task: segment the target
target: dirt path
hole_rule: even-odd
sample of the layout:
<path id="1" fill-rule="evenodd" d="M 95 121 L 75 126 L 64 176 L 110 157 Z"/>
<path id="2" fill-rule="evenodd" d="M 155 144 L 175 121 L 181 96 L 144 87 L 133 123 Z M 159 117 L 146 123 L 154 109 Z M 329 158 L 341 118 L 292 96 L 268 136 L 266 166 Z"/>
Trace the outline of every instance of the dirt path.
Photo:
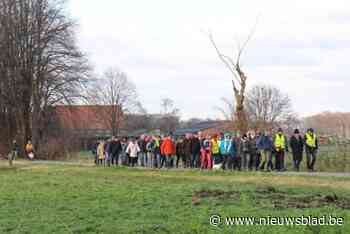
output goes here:
<path id="1" fill-rule="evenodd" d="M 336 172 L 285 172 L 283 173 L 275 173 L 278 174 L 282 174 L 291 175 L 296 176 L 294 175 L 308 176 L 312 176 L 329 177 L 350 177 L 350 173 Z"/>
<path id="2" fill-rule="evenodd" d="M 271 174 L 274 175 L 281 175 L 288 176 L 286 175 L 297 176 L 301 176 L 322 177 L 350 177 L 350 173 L 338 172 L 301 172 L 288 171 L 284 172 L 272 172 Z M 43 161 L 39 160 L 31 162 L 27 161 L 23 161 L 21 160 L 19 161 L 15 161 L 15 165 L 26 165 L 30 164 L 43 165 L 61 165 L 82 166 L 94 166 L 94 164 L 93 163 L 81 162 L 75 162 L 53 161 Z M 171 169 L 169 170 L 185 171 L 189 169 L 185 169 L 181 168 L 182 169 Z M 3 159 L 0 163 L 1 164 L 6 165 L 8 161 L 4 160 Z M 268 175 L 271 173 L 259 172 L 263 174 L 264 174 Z M 141 168 L 141 167 L 137 169 L 143 169 L 148 170 L 148 168 Z"/>

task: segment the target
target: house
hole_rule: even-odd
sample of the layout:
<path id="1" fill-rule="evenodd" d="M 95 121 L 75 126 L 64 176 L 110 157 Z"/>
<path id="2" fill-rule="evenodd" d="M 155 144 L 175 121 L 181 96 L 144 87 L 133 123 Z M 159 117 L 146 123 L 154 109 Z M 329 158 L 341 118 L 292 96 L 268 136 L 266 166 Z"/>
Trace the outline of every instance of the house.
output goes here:
<path id="1" fill-rule="evenodd" d="M 116 121 L 117 126 L 121 129 L 124 126 L 123 115 L 120 109 L 116 110 L 116 106 L 98 105 L 72 105 L 70 106 L 64 105 L 53 106 L 54 118 L 55 125 L 59 129 L 60 133 L 68 137 L 73 138 L 75 142 L 76 142 L 84 148 L 88 148 L 93 142 L 99 139 L 104 139 L 112 137 L 112 113 L 119 113 L 118 117 L 114 118 Z"/>

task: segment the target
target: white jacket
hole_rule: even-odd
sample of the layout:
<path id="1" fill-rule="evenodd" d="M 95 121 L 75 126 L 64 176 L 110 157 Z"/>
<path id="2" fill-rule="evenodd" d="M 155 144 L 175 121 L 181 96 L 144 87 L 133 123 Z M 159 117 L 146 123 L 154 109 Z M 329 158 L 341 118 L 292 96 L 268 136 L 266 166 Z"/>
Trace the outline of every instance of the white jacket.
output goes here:
<path id="1" fill-rule="evenodd" d="M 127 147 L 126 149 L 126 153 L 128 153 L 130 157 L 137 157 L 137 155 L 140 151 L 140 149 L 137 143 L 130 142 Z"/>

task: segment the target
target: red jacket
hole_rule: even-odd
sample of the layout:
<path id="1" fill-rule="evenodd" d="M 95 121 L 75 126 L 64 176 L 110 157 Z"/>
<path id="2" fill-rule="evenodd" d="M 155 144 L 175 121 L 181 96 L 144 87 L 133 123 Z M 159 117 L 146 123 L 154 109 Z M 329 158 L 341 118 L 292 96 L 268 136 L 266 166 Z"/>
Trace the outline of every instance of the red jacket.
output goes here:
<path id="1" fill-rule="evenodd" d="M 161 145 L 161 154 L 164 155 L 174 155 L 176 152 L 174 143 L 170 138 L 166 138 L 166 140 L 165 138 Z"/>

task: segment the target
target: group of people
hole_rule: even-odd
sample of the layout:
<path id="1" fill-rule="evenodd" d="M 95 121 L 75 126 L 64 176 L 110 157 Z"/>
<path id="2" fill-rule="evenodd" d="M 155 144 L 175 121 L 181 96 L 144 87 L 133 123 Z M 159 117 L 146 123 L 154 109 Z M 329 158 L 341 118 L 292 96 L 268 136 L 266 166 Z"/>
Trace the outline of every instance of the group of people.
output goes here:
<path id="1" fill-rule="evenodd" d="M 163 137 L 157 136 L 147 136 L 143 135 L 139 137 L 125 138 L 113 137 L 107 140 L 101 140 L 95 144 L 92 151 L 95 156 L 95 164 L 106 166 L 117 165 L 136 166 L 154 168 L 173 168 L 175 167 L 209 169 L 238 170 L 286 171 L 285 161 L 286 153 L 291 151 L 293 159 L 294 170 L 299 171 L 304 152 L 306 153 L 306 166 L 309 171 L 315 171 L 316 158 L 318 147 L 318 141 L 313 129 L 309 128 L 303 136 L 298 129 L 295 129 L 294 134 L 288 139 L 280 127 L 274 135 L 268 131 L 259 133 L 250 132 L 241 136 L 225 133 L 204 136 L 201 132 L 194 134 L 187 134 L 176 139 L 169 135 Z"/>

